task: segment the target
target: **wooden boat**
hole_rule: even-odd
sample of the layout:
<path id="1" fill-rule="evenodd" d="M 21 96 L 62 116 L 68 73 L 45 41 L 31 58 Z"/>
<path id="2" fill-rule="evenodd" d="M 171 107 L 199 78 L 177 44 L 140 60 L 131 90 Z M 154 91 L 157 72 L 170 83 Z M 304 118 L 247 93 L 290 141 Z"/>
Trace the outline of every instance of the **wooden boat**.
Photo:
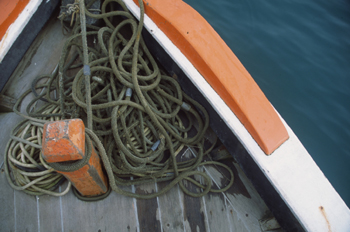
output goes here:
<path id="1" fill-rule="evenodd" d="M 184 91 L 204 106 L 210 114 L 210 126 L 234 159 L 225 160 L 235 174 L 235 183 L 228 191 L 219 194 L 211 193 L 200 198 L 193 198 L 183 194 L 177 186 L 164 195 L 148 200 L 143 200 L 122 196 L 113 192 L 107 199 L 96 202 L 84 202 L 75 198 L 72 192 L 62 197 L 43 196 L 33 197 L 12 189 L 8 185 L 3 170 L 1 174 L 1 210 L 0 214 L 1 230 L 10 231 L 213 231 L 350 231 L 350 211 L 339 195 L 325 177 L 293 132 L 270 103 L 233 53 L 204 19 L 188 5 L 181 1 L 144 0 L 145 16 L 143 36 L 149 49 L 166 71 L 178 79 Z M 0 43 L 1 71 L 1 106 L 5 109 L 11 108 L 14 103 L 29 86 L 33 79 L 40 74 L 51 73 L 58 62 L 64 42 L 67 37 L 62 34 L 60 24 L 54 11 L 58 5 L 57 1 L 35 1 L 31 0 L 13 25 L 7 32 Z M 1 136 L 1 149 L 4 150 L 12 128 L 23 119 L 12 112 L 7 112 L 0 115 L 1 124 L 4 132 Z M 161 184 L 132 186 L 130 191 L 144 193 L 157 191 Z M 140 10 L 137 1 L 123 0 L 127 7 L 136 18 L 140 19 Z M 205 170 L 216 184 L 220 182 L 223 174 L 210 167 Z"/>

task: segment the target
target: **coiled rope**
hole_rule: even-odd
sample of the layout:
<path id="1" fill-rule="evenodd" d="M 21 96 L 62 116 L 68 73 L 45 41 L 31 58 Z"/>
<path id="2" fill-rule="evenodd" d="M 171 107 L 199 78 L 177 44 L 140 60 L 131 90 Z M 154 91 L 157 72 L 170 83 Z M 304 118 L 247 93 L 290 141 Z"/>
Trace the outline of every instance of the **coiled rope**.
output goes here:
<path id="1" fill-rule="evenodd" d="M 27 119 L 15 128 L 7 149 L 5 169 L 10 185 L 16 189 L 24 189 L 31 194 L 36 190 L 42 193 L 58 195 L 41 189 L 43 180 L 31 180 L 36 184 L 40 183 L 39 187 L 33 184 L 29 186 L 21 179 L 27 179 L 28 174 L 18 170 L 18 158 L 25 161 L 21 167 L 29 167 L 26 163 L 30 161 L 30 168 L 46 168 L 41 174 L 51 173 L 53 181 L 48 183 L 47 189 L 53 189 L 59 176 L 54 170 L 74 171 L 78 169 L 85 162 L 46 164 L 42 159 L 39 151 L 41 142 L 42 127 L 38 126 L 52 119 L 81 118 L 87 126 L 86 131 L 87 145 L 91 141 L 101 158 L 109 180 L 110 189 L 120 194 L 138 198 L 149 199 L 165 193 L 177 183 L 186 194 L 197 198 L 208 193 L 226 191 L 233 183 L 233 172 L 224 164 L 212 161 L 203 162 L 203 158 L 215 147 L 215 142 L 206 150 L 204 146 L 204 136 L 209 124 L 208 114 L 202 106 L 183 92 L 176 80 L 168 76 L 160 69 L 143 41 L 141 34 L 143 28 L 144 12 L 143 1 L 139 0 L 141 14 L 139 22 L 131 15 L 121 0 L 107 0 L 103 2 L 100 15 L 92 14 L 86 8 L 83 0 L 79 0 L 80 23 L 77 19 L 71 33 L 65 44 L 58 66 L 58 70 L 51 75 L 40 76 L 34 80 L 31 90 L 26 91 L 15 105 L 14 111 Z M 228 170 L 230 177 L 227 185 L 220 189 L 212 189 L 211 180 L 207 174 L 196 169 L 201 165 L 211 165 L 220 166 Z M 119 186 L 127 186 L 167 181 L 167 186 L 155 193 L 143 195 L 122 190 Z M 198 155 L 188 160 L 180 162 L 175 158 L 185 146 L 196 150 Z M 28 104 L 25 115 L 18 110 L 24 97 L 33 92 L 36 97 Z M 100 27 L 85 24 L 85 16 L 103 20 L 106 26 Z M 200 192 L 191 192 L 183 185 L 183 180 L 189 181 L 200 188 Z M 47 103 L 43 106 L 31 113 L 32 106 L 39 101 Z M 195 180 L 193 176 L 201 176 L 204 181 L 203 185 Z M 30 126 L 37 134 L 26 137 Z M 39 85 L 37 83 L 44 78 L 48 79 L 47 83 Z M 121 10 L 114 10 L 116 2 Z M 21 155 L 16 154 L 19 146 L 21 150 Z M 53 97 L 54 93 L 58 93 L 58 100 Z M 41 94 L 36 93 L 41 88 Z M 19 172 L 22 176 L 18 177 Z"/>
<path id="2" fill-rule="evenodd" d="M 71 183 L 69 183 L 66 189 L 60 193 L 52 191 L 65 181 L 64 176 L 58 173 L 46 163 L 40 155 L 43 129 L 43 124 L 28 120 L 24 120 L 13 129 L 11 133 L 10 139 L 5 150 L 5 160 L 9 161 L 5 163 L 5 172 L 8 173 L 11 168 L 13 179 L 10 178 L 10 175 L 6 175 L 9 183 L 15 190 L 22 190 L 28 194 L 33 195 L 38 195 L 47 194 L 57 196 L 61 196 L 67 193 L 71 187 Z M 59 109 L 51 106 L 43 112 L 48 113 L 52 113 Z M 52 122 L 55 118 L 51 118 Z"/>

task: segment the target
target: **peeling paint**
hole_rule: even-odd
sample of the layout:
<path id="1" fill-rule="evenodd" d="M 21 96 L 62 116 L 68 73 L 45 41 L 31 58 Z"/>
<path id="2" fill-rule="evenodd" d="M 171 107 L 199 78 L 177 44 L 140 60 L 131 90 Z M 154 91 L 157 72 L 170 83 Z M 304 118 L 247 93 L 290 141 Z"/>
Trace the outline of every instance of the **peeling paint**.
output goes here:
<path id="1" fill-rule="evenodd" d="M 155 191 L 154 186 L 149 184 L 141 184 L 143 185 L 138 185 L 137 187 L 138 191 L 142 191 L 142 194 L 147 194 L 154 193 Z"/>

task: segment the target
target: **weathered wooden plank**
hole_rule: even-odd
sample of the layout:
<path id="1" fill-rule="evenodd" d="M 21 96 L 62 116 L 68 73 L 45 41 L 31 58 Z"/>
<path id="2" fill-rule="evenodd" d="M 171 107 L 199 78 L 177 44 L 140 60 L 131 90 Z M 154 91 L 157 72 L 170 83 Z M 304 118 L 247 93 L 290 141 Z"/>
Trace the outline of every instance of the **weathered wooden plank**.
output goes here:
<path id="1" fill-rule="evenodd" d="M 233 231 L 229 220 L 227 209 L 225 202 L 225 197 L 220 193 L 211 193 L 211 192 L 204 196 L 203 195 L 202 207 L 205 207 L 206 214 L 205 215 L 208 222 L 208 226 L 207 231 Z M 208 170 L 208 167 L 203 166 L 198 169 L 207 173 L 211 177 L 212 181 L 212 185 L 216 186 L 215 185 L 216 178 L 220 178 L 221 173 L 214 168 Z"/>
<path id="2" fill-rule="evenodd" d="M 63 231 L 62 223 L 62 216 L 61 197 L 50 196 L 48 195 L 44 195 L 37 198 L 39 198 L 39 216 L 40 230 L 43 231 Z M 66 184 L 59 189 L 65 189 Z"/>
<path id="3" fill-rule="evenodd" d="M 148 231 L 152 231 L 156 232 L 161 230 L 158 208 L 158 203 L 157 198 L 152 198 L 154 199 L 138 199 L 137 202 L 137 208 L 140 230 L 141 232 L 143 231 L 147 232 Z M 141 194 L 147 194 L 156 192 L 156 185 L 152 183 L 153 184 L 145 184 L 137 186 L 136 187 L 136 193 Z"/>
<path id="4" fill-rule="evenodd" d="M 207 222 L 206 231 L 236 231 L 231 222 L 229 218 L 228 212 L 227 201 L 225 193 L 211 193 L 211 192 L 202 198 L 202 206 L 205 210 L 205 222 Z M 218 189 L 222 187 L 229 182 L 230 177 L 228 172 L 225 174 L 224 169 L 219 166 L 215 165 L 205 165 L 198 168 L 200 171 L 204 172 L 211 178 L 212 182 L 212 186 L 214 189 Z M 198 154 L 192 149 L 188 150 L 195 156 Z M 201 177 L 197 179 L 204 184 Z M 210 160 L 210 156 L 206 158 Z"/>
<path id="5" fill-rule="evenodd" d="M 71 191 L 66 196 L 62 197 L 63 222 L 64 226 L 64 231 L 137 231 L 137 223 L 135 217 L 135 206 L 132 198 L 116 194 L 115 192 L 112 192 L 109 197 L 101 201 L 93 202 L 85 202 L 77 199 Z"/>
<path id="6" fill-rule="evenodd" d="M 204 196 L 205 205 L 208 217 L 209 231 L 232 231 L 231 226 L 229 222 L 227 214 L 227 209 L 224 200 L 221 195 L 222 194 L 217 194 L 209 193 L 208 195 Z"/>
<path id="7" fill-rule="evenodd" d="M 0 164 L 1 168 L 0 177 L 0 209 L 1 207 L 0 214 L 0 220 L 1 230 L 6 231 L 15 231 L 15 197 L 15 193 L 14 191 L 7 182 L 4 170 L 4 155 L 5 149 L 10 137 L 10 133 L 13 127 L 23 119 L 14 113 L 0 113 L 0 123 L 2 131 L 0 134 Z"/>
<path id="8" fill-rule="evenodd" d="M 18 65 L 16 69 L 9 80 L 4 87 L 2 94 L 13 98 L 18 99 L 21 94 L 27 90 L 30 89 L 32 81 L 38 76 L 44 74 L 51 74 L 58 62 L 61 54 L 61 51 L 67 37 L 62 34 L 61 25 L 59 21 L 54 18 L 52 18 L 45 27 L 39 34 Z"/>
<path id="9" fill-rule="evenodd" d="M 184 220 L 184 209 L 182 195 L 184 194 L 180 190 L 179 186 L 175 185 L 172 189 L 170 189 L 167 193 L 162 195 L 158 198 L 159 200 L 159 209 L 161 220 L 161 224 L 163 231 L 185 231 Z M 158 189 L 163 189 L 168 182 L 158 183 Z"/>
<path id="10" fill-rule="evenodd" d="M 189 196 L 187 194 L 183 194 L 184 210 L 184 219 L 185 223 L 186 231 L 206 231 L 205 212 L 203 207 L 202 206 L 202 198 L 198 198 Z M 190 182 L 189 182 L 185 180 L 183 182 L 185 187 L 190 191 L 196 193 L 198 193 L 202 190 L 200 189 Z M 178 157 L 183 161 L 187 159 L 193 158 L 192 152 L 191 152 L 189 148 L 184 151 L 185 152 Z"/>
<path id="11" fill-rule="evenodd" d="M 6 146 L 10 138 L 10 134 L 12 130 L 17 124 L 23 120 L 25 120 L 23 118 L 19 116 L 14 113 L 0 113 L 0 123 L 1 127 L 0 140 L 0 148 L 1 154 L 0 152 L 1 162 L 2 162 L 4 156 L 3 155 L 5 151 Z"/>
<path id="12" fill-rule="evenodd" d="M 204 166 L 202 169 L 211 177 L 212 181 L 213 188 L 218 188 L 216 189 L 223 187 L 223 182 L 225 183 L 224 179 L 229 177 L 228 173 L 224 173 L 222 169 L 220 167 L 212 166 Z M 233 211 L 228 207 L 229 203 L 225 191 L 225 193 L 216 194 L 217 198 L 218 196 L 224 204 L 224 206 L 220 206 L 225 208 L 225 210 L 221 210 L 226 212 L 225 215 L 227 219 L 227 226 L 229 230 L 227 231 L 245 231 L 241 225 L 234 220 L 232 222 L 232 218 L 230 218 L 230 213 L 231 215 Z M 209 210 L 209 214 L 213 214 L 211 210 Z"/>
<path id="13" fill-rule="evenodd" d="M 212 157 L 223 159 L 221 162 L 225 163 L 234 172 L 235 180 L 234 185 L 224 193 L 218 194 L 211 193 L 207 196 L 203 196 L 202 207 L 207 210 L 204 210 L 205 221 L 208 226 L 206 227 L 207 231 L 217 230 L 216 225 L 220 226 L 219 228 L 225 231 L 259 231 L 260 229 L 259 220 L 269 211 L 265 204 L 243 172 L 236 163 L 233 162 L 233 159 L 227 159 L 227 155 L 220 156 L 217 152 L 227 154 L 221 150 L 225 147 L 221 147 L 212 152 L 207 159 L 211 160 Z M 204 171 L 211 177 L 214 188 L 223 187 L 229 178 L 229 173 L 223 168 L 217 166 L 208 165 L 198 168 Z M 206 137 L 212 144 L 214 136 L 210 131 L 206 133 Z M 189 150 L 196 156 L 196 152 L 192 149 Z M 221 207 L 221 211 L 217 209 Z"/>
<path id="14" fill-rule="evenodd" d="M 219 193 L 211 193 L 211 192 L 204 196 L 203 196 L 199 202 L 202 218 L 202 228 L 196 226 L 196 230 L 205 231 L 232 231 L 232 227 L 229 221 L 225 198 L 223 194 Z M 221 187 L 221 179 L 224 179 L 222 171 L 220 167 L 214 167 L 206 165 L 204 166 L 199 166 L 198 170 L 206 173 L 212 180 L 212 184 L 213 188 L 217 188 L 217 185 Z M 213 137 L 211 133 L 206 133 L 206 137 L 212 144 L 215 140 L 215 134 Z M 190 148 L 186 151 L 189 152 L 188 157 L 192 156 L 197 156 L 197 152 L 192 148 Z M 200 183 L 205 184 L 202 177 L 195 177 Z M 223 183 L 227 183 L 228 178 L 227 177 Z"/>
<path id="15" fill-rule="evenodd" d="M 15 231 L 15 227 L 14 208 L 14 190 L 8 185 L 4 171 L 3 167 L 2 166 L 0 173 L 0 187 L 1 185 L 0 192 L 0 208 L 1 206 L 0 215 L 0 220 L 1 230 L 6 231 Z M 0 163 L 0 165 L 3 161 L 3 158 L 2 156 Z"/>
<path id="16" fill-rule="evenodd" d="M 259 222 L 265 215 L 266 213 L 270 212 L 268 208 L 249 180 L 244 173 L 237 164 L 232 161 L 228 161 L 224 163 L 226 164 L 234 171 L 235 177 L 235 183 L 225 194 L 227 202 L 227 207 L 230 213 L 230 220 L 235 227 L 241 231 L 259 231 L 261 230 Z"/>
<path id="17" fill-rule="evenodd" d="M 30 196 L 20 191 L 15 191 L 14 193 L 15 219 L 15 231 L 40 231 L 39 224 L 39 219 L 38 202 L 37 198 L 34 196 Z"/>
<path id="18" fill-rule="evenodd" d="M 205 196 L 210 225 L 212 225 L 213 221 L 212 217 L 214 212 L 211 208 L 211 205 L 219 205 L 223 208 L 221 210 L 226 212 L 226 215 L 228 219 L 228 223 L 227 225 L 231 231 L 260 231 L 260 227 L 259 220 L 262 219 L 265 213 L 269 211 L 262 199 L 257 193 L 247 178 L 237 164 L 235 164 L 231 159 L 223 162 L 233 170 L 235 177 L 235 182 L 233 186 L 225 192 L 216 196 L 216 203 L 212 203 L 214 194 L 209 194 L 210 198 Z M 224 181 L 224 179 L 228 177 L 228 173 L 218 167 L 206 166 L 202 168 L 209 174 L 213 181 L 214 186 L 218 187 L 222 185 Z M 217 210 L 215 214 L 221 214 Z M 223 201 L 224 206 L 220 205 Z M 221 198 L 221 202 L 217 200 Z M 222 224 L 217 222 L 216 224 Z M 224 214 L 221 215 L 223 218 Z"/>

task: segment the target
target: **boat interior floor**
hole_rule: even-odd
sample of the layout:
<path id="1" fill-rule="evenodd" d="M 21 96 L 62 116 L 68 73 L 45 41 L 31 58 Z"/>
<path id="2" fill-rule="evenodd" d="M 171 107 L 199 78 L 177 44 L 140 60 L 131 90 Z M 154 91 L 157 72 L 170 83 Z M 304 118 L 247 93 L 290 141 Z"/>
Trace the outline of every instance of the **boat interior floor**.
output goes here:
<path id="1" fill-rule="evenodd" d="M 39 34 L 25 55 L 12 76 L 1 93 L 1 103 L 0 123 L 2 131 L 0 135 L 0 162 L 1 166 L 0 181 L 0 219 L 1 231 L 242 231 L 270 231 L 265 222 L 271 223 L 273 219 L 270 211 L 247 177 L 232 157 L 223 157 L 222 161 L 234 171 L 234 184 L 229 190 L 223 193 L 211 193 L 199 198 L 190 197 L 183 193 L 177 184 L 164 195 L 148 200 L 142 200 L 119 195 L 113 192 L 106 199 L 95 202 L 85 202 L 76 198 L 72 191 L 62 197 L 57 197 L 45 195 L 36 197 L 12 189 L 7 182 L 4 170 L 4 151 L 12 130 L 20 121 L 25 120 L 9 109 L 14 100 L 18 99 L 31 85 L 34 78 L 42 74 L 52 73 L 58 62 L 62 48 L 67 37 L 62 32 L 60 21 L 53 17 Z M 211 177 L 214 186 L 220 186 L 225 183 L 228 174 L 218 167 L 205 166 L 200 168 Z M 162 188 L 163 183 L 132 186 L 127 190 L 139 193 L 150 193 Z M 183 160 L 196 154 L 193 148 L 185 147 L 182 152 L 178 155 L 178 159 Z M 24 112 L 25 106 L 33 96 L 27 96 L 20 110 Z M 196 187 L 190 183 L 185 183 L 189 190 L 196 191 Z M 206 137 L 209 141 L 213 139 L 213 131 L 207 133 Z M 224 148 L 220 147 L 212 152 L 213 158 L 219 150 Z M 62 191 L 68 183 L 64 183 L 57 191 Z M 273 231 L 283 231 L 275 225 Z M 4 97 L 8 100 L 4 103 Z"/>

